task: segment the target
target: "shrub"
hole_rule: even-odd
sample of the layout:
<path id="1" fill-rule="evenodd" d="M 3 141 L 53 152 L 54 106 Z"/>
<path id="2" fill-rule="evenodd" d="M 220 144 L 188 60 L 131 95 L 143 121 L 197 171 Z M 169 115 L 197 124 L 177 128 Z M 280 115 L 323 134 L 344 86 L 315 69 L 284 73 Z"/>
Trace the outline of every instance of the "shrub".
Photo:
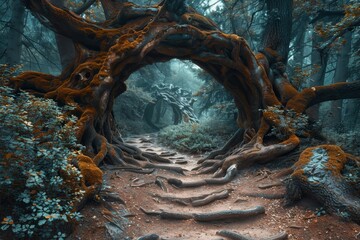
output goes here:
<path id="1" fill-rule="evenodd" d="M 78 152 L 83 148 L 76 143 L 76 138 L 74 134 L 76 117 L 65 115 L 72 107 L 58 107 L 54 101 L 37 98 L 25 92 L 21 92 L 16 95 L 12 93 L 12 89 L 5 87 L 0 87 L 0 120 L 1 124 L 0 133 L 0 193 L 1 213 L 1 230 L 8 232 L 12 231 L 17 238 L 65 239 L 65 235 L 61 230 L 70 222 L 75 222 L 81 215 L 73 210 L 74 205 L 81 197 L 83 193 L 81 189 L 81 175 L 79 171 L 74 165 Z"/>
<path id="2" fill-rule="evenodd" d="M 212 150 L 221 146 L 229 139 L 236 130 L 236 125 L 227 121 L 210 120 L 200 123 L 181 123 L 183 124 L 169 126 L 161 130 L 158 135 L 158 138 L 160 142 L 170 147 L 181 151 L 195 153 L 199 153 L 207 151 Z"/>
<path id="3" fill-rule="evenodd" d="M 294 111 L 295 110 L 289 109 L 283 109 L 281 106 L 278 105 L 274 106 L 269 106 L 265 109 L 260 111 L 265 113 L 267 112 L 274 113 L 278 117 L 279 125 L 277 126 L 272 126 L 270 133 L 267 135 L 271 136 L 275 136 L 280 139 L 284 139 L 291 134 L 304 135 L 308 126 L 308 116 L 304 114 L 299 114 Z"/>

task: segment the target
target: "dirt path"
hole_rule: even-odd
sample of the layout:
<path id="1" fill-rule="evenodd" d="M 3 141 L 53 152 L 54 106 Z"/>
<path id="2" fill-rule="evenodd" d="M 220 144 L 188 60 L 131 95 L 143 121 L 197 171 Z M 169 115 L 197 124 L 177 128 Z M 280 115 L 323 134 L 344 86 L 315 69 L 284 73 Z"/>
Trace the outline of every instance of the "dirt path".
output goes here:
<path id="1" fill-rule="evenodd" d="M 239 172 L 236 178 L 228 184 L 222 185 L 205 186 L 196 188 L 178 189 L 166 183 L 165 178 L 180 178 L 184 180 L 204 179 L 204 175 L 194 175 L 193 169 L 201 156 L 192 156 L 180 154 L 154 144 L 154 136 L 147 135 L 125 139 L 129 143 L 135 145 L 144 151 L 160 154 L 169 158 L 175 164 L 189 170 L 185 176 L 162 170 L 156 170 L 150 174 L 142 174 L 117 170 L 105 170 L 105 191 L 119 197 L 124 201 L 125 205 L 113 198 L 88 205 L 82 212 L 84 219 L 69 239 L 136 239 L 141 236 L 149 234 L 158 234 L 162 239 L 183 240 L 200 239 L 204 240 L 229 239 L 216 234 L 221 230 L 229 230 L 237 232 L 254 239 L 262 239 L 286 232 L 289 239 L 312 239 L 316 240 L 339 239 L 343 240 L 352 239 L 360 239 L 360 226 L 354 223 L 345 222 L 335 217 L 327 215 L 319 216 L 314 214 L 319 206 L 314 202 L 308 199 L 304 199 L 294 207 L 284 208 L 282 204 L 283 199 L 267 199 L 262 197 L 275 197 L 284 193 L 284 189 L 282 185 L 260 190 L 259 185 L 263 185 L 277 181 L 270 178 L 277 170 L 270 171 L 263 166 L 258 166 L 245 171 Z M 147 210 L 161 210 L 179 213 L 206 213 L 227 210 L 247 209 L 263 205 L 266 213 L 243 220 L 227 220 L 211 222 L 200 222 L 192 219 L 184 220 L 174 220 L 162 219 L 158 216 L 146 215 L 140 208 Z M 214 192 L 223 193 L 225 198 L 200 207 L 188 206 L 176 202 L 172 202 L 163 197 L 169 196 L 183 198 L 193 197 Z M 259 194 L 263 196 L 248 196 Z M 227 189 L 230 195 L 225 194 Z"/>

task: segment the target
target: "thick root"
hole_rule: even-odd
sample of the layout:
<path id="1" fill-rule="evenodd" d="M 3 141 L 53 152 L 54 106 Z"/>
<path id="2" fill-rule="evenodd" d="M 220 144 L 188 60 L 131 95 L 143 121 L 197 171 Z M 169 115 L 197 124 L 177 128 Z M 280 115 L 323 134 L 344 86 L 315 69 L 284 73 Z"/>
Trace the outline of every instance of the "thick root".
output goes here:
<path id="1" fill-rule="evenodd" d="M 201 174 L 211 173 L 215 172 L 213 177 L 218 177 L 222 176 L 227 173 L 227 169 L 234 165 L 239 169 L 243 169 L 252 165 L 256 163 L 266 163 L 285 154 L 290 152 L 298 146 L 300 142 L 299 138 L 295 135 L 291 135 L 288 139 L 280 143 L 274 144 L 267 146 L 263 146 L 262 141 L 263 137 L 259 133 L 252 136 L 250 142 L 233 151 L 231 155 L 222 160 L 213 159 L 201 161 L 201 165 L 195 168 Z"/>
<path id="2" fill-rule="evenodd" d="M 274 182 L 263 184 L 258 185 L 258 188 L 262 189 L 266 189 L 271 188 L 277 186 L 281 186 L 284 184 L 280 181 L 276 181 Z"/>
<path id="3" fill-rule="evenodd" d="M 342 151 L 341 148 L 335 145 L 322 145 L 320 146 L 308 148 L 303 151 L 298 161 L 294 166 L 294 171 L 290 178 L 286 180 L 287 193 L 286 196 L 286 203 L 290 204 L 296 201 L 302 197 L 303 193 L 306 193 L 313 197 L 323 204 L 326 210 L 345 219 L 352 220 L 359 223 L 360 221 L 360 196 L 354 189 L 345 179 L 342 174 L 346 164 L 348 161 L 347 154 Z"/>
<path id="4" fill-rule="evenodd" d="M 234 179 L 237 173 L 236 165 L 233 165 L 227 169 L 227 171 L 224 177 L 216 178 L 208 178 L 190 182 L 183 182 L 182 180 L 178 179 L 173 179 L 175 178 L 168 179 L 168 183 L 176 187 L 181 188 L 185 188 L 198 187 L 206 185 L 218 185 L 225 184 L 229 182 L 233 179 Z"/>
<path id="5" fill-rule="evenodd" d="M 224 237 L 231 240 L 251 240 L 253 239 L 249 237 L 242 234 L 237 233 L 233 231 L 227 230 L 221 230 L 216 233 L 216 234 L 220 236 Z"/>
<path id="6" fill-rule="evenodd" d="M 137 240 L 158 240 L 160 239 L 159 235 L 155 234 L 147 234 L 149 235 L 145 235 L 141 237 L 137 238 Z"/>
<path id="7" fill-rule="evenodd" d="M 144 213 L 148 215 L 159 216 L 163 219 L 183 220 L 187 220 L 192 219 L 196 221 L 203 222 L 207 222 L 225 220 L 243 220 L 265 213 L 265 208 L 262 206 L 256 206 L 256 207 L 244 210 L 227 210 L 214 212 L 204 213 L 180 213 L 170 212 L 162 210 L 158 211 L 150 211 L 140 208 Z"/>
<path id="8" fill-rule="evenodd" d="M 199 196 L 183 198 L 170 196 L 162 196 L 154 193 L 154 197 L 170 202 L 175 203 L 182 205 L 196 207 L 203 206 L 211 203 L 215 201 L 227 198 L 233 190 L 231 189 L 225 189 L 227 190 L 218 191 L 207 194 L 204 194 Z"/>
<path id="9" fill-rule="evenodd" d="M 255 239 L 236 232 L 227 230 L 222 230 L 215 233 L 218 235 L 227 238 L 231 240 L 253 240 Z M 259 239 L 261 240 L 284 240 L 288 239 L 288 235 L 286 232 L 282 232 L 278 234 L 270 237 L 264 238 Z"/>
<path id="10" fill-rule="evenodd" d="M 210 152 L 208 156 L 207 157 L 203 159 L 198 161 L 198 164 L 200 164 L 206 160 L 209 159 L 213 159 L 218 157 L 219 156 L 224 155 L 228 152 L 234 147 L 242 141 L 244 134 L 244 129 L 238 129 L 235 133 L 221 149 Z"/>
<path id="11" fill-rule="evenodd" d="M 283 193 L 244 193 L 246 194 L 242 194 L 242 195 L 250 197 L 260 198 L 271 199 L 281 199 L 285 197 L 285 194 Z"/>

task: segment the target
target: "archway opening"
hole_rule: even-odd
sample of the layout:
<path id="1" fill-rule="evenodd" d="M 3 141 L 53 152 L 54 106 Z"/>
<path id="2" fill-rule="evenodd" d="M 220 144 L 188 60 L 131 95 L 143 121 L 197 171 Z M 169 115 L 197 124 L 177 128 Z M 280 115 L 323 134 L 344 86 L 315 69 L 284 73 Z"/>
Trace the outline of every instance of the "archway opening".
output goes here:
<path id="1" fill-rule="evenodd" d="M 126 82 L 128 90 L 115 99 L 113 110 L 117 125 L 124 138 L 136 135 L 146 135 L 154 137 L 160 142 L 178 151 L 197 153 L 207 152 L 220 147 L 226 142 L 237 129 L 236 122 L 236 109 L 233 98 L 211 75 L 190 61 L 183 61 L 175 59 L 166 62 L 153 64 L 146 66 L 131 74 Z"/>

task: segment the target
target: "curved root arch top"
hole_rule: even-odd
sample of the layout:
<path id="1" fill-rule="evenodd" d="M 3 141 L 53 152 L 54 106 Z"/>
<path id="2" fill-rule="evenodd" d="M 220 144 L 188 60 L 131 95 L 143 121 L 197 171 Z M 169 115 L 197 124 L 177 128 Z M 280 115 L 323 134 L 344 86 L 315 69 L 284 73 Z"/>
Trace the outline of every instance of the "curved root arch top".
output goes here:
<path id="1" fill-rule="evenodd" d="M 55 8 L 45 0 L 39 1 L 27 1 L 27 5 L 33 12 L 46 18 L 58 32 L 72 38 L 77 45 L 78 56 L 70 74 L 65 74 L 65 80 L 55 87 L 56 92 L 41 91 L 54 98 L 68 102 L 73 100 L 81 105 L 92 105 L 99 115 L 104 115 L 115 97 L 125 90 L 124 82 L 130 74 L 145 65 L 160 61 L 165 61 L 175 58 L 191 60 L 209 73 L 232 93 L 239 111 L 239 124 L 245 128 L 258 128 L 260 123 L 260 114 L 258 110 L 269 105 L 280 104 L 274 93 L 265 69 L 260 64 L 244 39 L 236 35 L 226 34 L 219 30 L 215 23 L 203 16 L 198 14 L 192 9 L 184 5 L 184 1 L 164 1 L 157 5 L 147 8 L 142 7 L 129 3 L 118 5 L 117 11 L 112 14 L 112 18 L 103 23 L 89 23 L 67 11 Z"/>

